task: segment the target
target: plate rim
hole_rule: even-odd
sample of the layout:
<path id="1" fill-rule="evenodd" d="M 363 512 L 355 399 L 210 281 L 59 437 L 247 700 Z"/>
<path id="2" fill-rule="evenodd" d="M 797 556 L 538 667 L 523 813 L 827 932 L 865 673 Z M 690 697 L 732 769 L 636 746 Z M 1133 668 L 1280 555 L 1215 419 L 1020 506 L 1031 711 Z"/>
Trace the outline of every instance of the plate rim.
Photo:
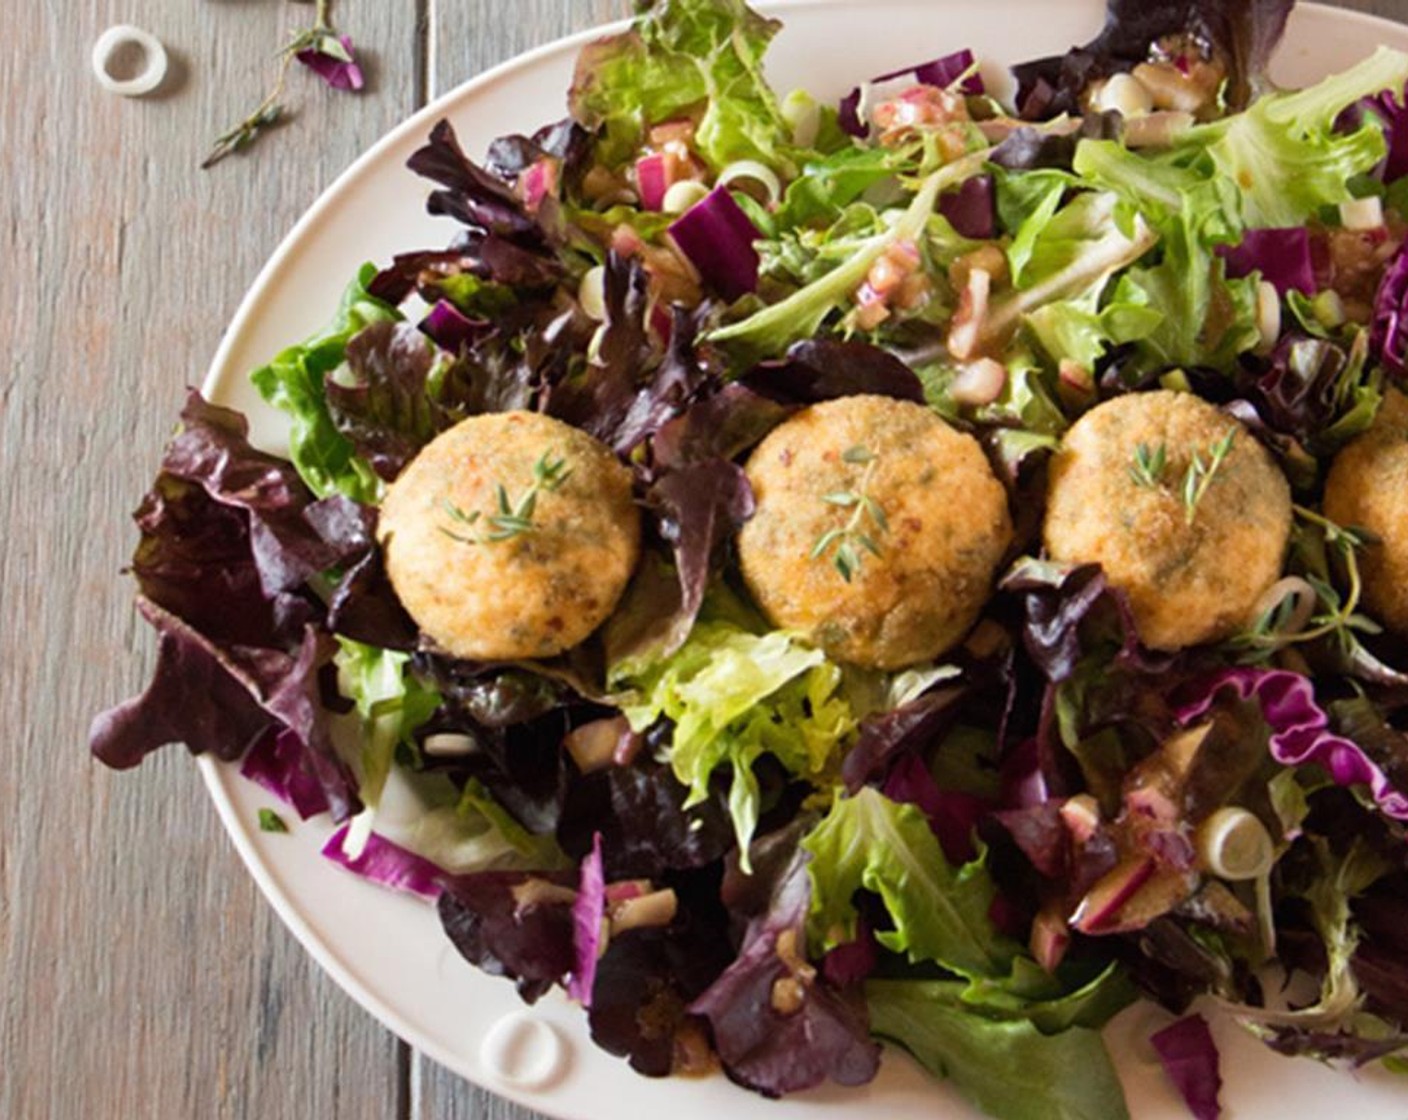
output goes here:
<path id="1" fill-rule="evenodd" d="M 210 400 L 227 384 L 247 377 L 250 371 L 232 366 L 232 357 L 286 264 L 305 239 L 333 217 L 341 200 L 355 190 L 362 175 L 413 134 L 426 132 L 434 122 L 501 83 L 542 62 L 574 52 L 595 39 L 621 31 L 632 23 L 622 18 L 562 36 L 525 50 L 452 87 L 392 126 L 336 176 L 289 229 L 246 290 L 221 337 L 199 389 Z M 231 783 L 246 783 L 236 763 L 223 762 L 208 754 L 195 755 L 196 765 L 223 827 L 245 867 L 280 920 L 324 972 L 381 1027 L 461 1079 L 534 1112 L 564 1120 L 572 1114 L 559 1108 L 559 1097 L 504 1082 L 486 1083 L 463 1072 L 458 1058 L 398 1012 L 358 975 L 358 971 L 314 930 L 256 845 L 253 825 L 241 816 L 231 791 Z M 1294 8 L 1367 30 L 1391 28 L 1403 36 L 1408 21 L 1310 0 L 1301 0 Z M 749 0 L 763 14 L 784 16 L 788 10 L 856 7 L 856 0 Z M 1101 0 L 1044 0 L 1051 7 L 1090 9 L 1098 19 Z M 939 6 L 981 6 L 984 0 L 944 0 Z M 906 5 L 936 7 L 932 0 L 889 0 Z M 621 1059 L 621 1073 L 639 1078 Z"/>

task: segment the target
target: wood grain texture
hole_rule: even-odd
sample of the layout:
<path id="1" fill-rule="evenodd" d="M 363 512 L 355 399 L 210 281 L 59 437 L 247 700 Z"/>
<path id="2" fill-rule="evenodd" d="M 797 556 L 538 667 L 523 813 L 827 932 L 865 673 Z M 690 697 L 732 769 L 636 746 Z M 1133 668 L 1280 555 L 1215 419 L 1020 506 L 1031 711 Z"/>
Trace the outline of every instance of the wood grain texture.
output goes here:
<path id="1" fill-rule="evenodd" d="M 429 96 L 550 38 L 627 14 L 628 0 L 341 0 L 336 18 L 361 44 L 371 80 L 363 96 L 333 94 L 297 73 L 290 85 L 298 119 L 245 154 L 204 175 L 194 170 L 211 137 L 240 118 L 262 93 L 274 48 L 309 9 L 280 0 L 58 0 L 5 6 L 9 49 L 0 52 L 0 258 L 7 266 L 0 337 L 0 637 L 0 710 L 9 739 L 0 749 L 0 1118 L 18 1120 L 140 1116 L 155 1120 L 380 1118 L 530 1120 L 532 1115 L 471 1086 L 405 1048 L 333 986 L 283 928 L 241 867 L 188 760 L 174 752 L 149 762 L 140 776 L 114 775 L 90 763 L 84 746 L 91 713 L 140 689 L 152 665 L 153 642 L 131 610 L 129 586 L 116 577 L 135 540 L 125 516 L 148 485 L 186 384 L 198 382 L 242 294 L 296 217 L 352 158 Z M 88 73 L 87 51 L 102 28 L 127 19 L 141 22 L 171 49 L 175 70 L 161 95 L 135 103 L 104 95 Z M 1408 0 L 1349 0 L 1347 6 L 1408 21 Z"/>
<path id="2" fill-rule="evenodd" d="M 286 231 L 336 173 L 414 106 L 418 46 L 412 0 L 346 0 L 338 9 L 342 25 L 375 48 L 368 96 L 337 95 L 302 73 L 290 75 L 296 122 L 208 174 L 196 169 L 209 140 L 258 102 L 288 27 L 312 10 L 274 0 L 173 0 L 137 5 L 111 0 L 5 6 L 9 48 L 1 52 L 5 289 L 0 512 L 7 530 L 0 558 L 3 669 L 0 700 L 8 735 L 0 754 L 0 1115 L 10 1120 L 137 1116 L 161 1118 L 392 1117 L 405 1107 L 397 1044 L 337 990 L 287 933 L 243 871 L 188 760 L 173 751 L 135 775 L 114 775 L 88 760 L 85 734 L 93 712 L 140 689 L 152 666 L 153 641 L 133 615 L 129 582 L 118 578 L 136 537 L 126 517 L 148 485 L 188 383 L 198 383 L 242 294 Z M 139 20 L 169 47 L 175 67 L 163 95 L 131 102 L 102 92 L 88 69 L 88 51 L 104 27 Z"/>

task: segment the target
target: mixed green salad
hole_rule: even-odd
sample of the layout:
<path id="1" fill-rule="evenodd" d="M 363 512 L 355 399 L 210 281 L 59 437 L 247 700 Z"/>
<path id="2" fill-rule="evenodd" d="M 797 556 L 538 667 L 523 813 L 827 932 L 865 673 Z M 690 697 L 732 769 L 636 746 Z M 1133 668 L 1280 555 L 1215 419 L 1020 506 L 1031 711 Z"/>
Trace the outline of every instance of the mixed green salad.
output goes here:
<path id="1" fill-rule="evenodd" d="M 1291 0 L 1110 1 L 1106 29 L 1083 48 L 1018 66 L 1011 105 L 988 94 L 977 62 L 934 21 L 933 61 L 861 82 L 838 106 L 769 87 L 762 62 L 779 25 L 735 0 L 661 0 L 580 55 L 564 121 L 495 142 L 477 164 L 442 121 L 410 161 L 454 239 L 362 269 L 326 328 L 251 375 L 290 426 L 287 459 L 251 447 L 245 418 L 192 392 L 137 521 L 138 607 L 160 636 L 150 689 L 95 719 L 93 753 L 122 769 L 171 742 L 235 763 L 302 817 L 332 815 L 328 858 L 371 880 L 428 898 L 462 956 L 534 1001 L 560 986 L 583 1005 L 595 1041 L 649 1077 L 714 1070 L 766 1096 L 873 1079 L 887 1039 L 997 1118 L 1113 1118 L 1128 1112 L 1099 1028 L 1141 996 L 1177 1015 L 1152 1041 L 1195 1116 L 1218 1116 L 1219 1067 L 1201 996 L 1281 1053 L 1408 1071 L 1408 455 L 1407 55 L 1385 49 L 1301 92 L 1273 89 L 1264 73 Z M 510 613 L 525 652 L 484 654 L 422 606 L 393 550 L 418 517 L 436 517 L 429 596 Z M 580 517 L 589 468 L 557 444 L 535 447 L 516 476 L 508 427 L 554 423 L 618 472 L 630 515 L 599 532 Z M 484 500 L 411 502 L 412 478 L 467 432 L 493 432 Z M 954 550 L 926 535 L 897 466 L 914 467 L 933 516 L 964 516 L 996 494 L 987 528 Z M 836 485 L 775 499 L 780 473 L 810 453 Z M 627 565 L 619 586 L 599 597 L 604 562 L 551 582 L 588 543 Z M 894 414 L 958 457 L 966 475 L 867 418 Z M 881 586 L 903 568 L 940 588 L 878 607 Z M 514 607 L 513 565 L 532 561 L 550 594 Z M 600 610 L 585 640 L 544 642 L 579 610 Z M 941 617 L 960 636 L 922 645 Z M 904 606 L 904 642 L 886 628 Z"/>

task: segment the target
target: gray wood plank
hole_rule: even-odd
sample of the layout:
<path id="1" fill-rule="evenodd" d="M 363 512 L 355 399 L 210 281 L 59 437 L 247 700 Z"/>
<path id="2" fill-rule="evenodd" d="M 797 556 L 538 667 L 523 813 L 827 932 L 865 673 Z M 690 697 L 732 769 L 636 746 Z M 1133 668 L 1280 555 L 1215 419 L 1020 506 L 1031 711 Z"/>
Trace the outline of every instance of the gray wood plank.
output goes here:
<path id="1" fill-rule="evenodd" d="M 417 50 L 414 0 L 346 0 L 335 9 L 340 23 L 367 47 L 371 89 L 359 97 L 334 93 L 302 73 L 291 76 L 299 116 L 285 130 L 207 174 L 196 169 L 209 140 L 258 101 L 287 27 L 312 9 L 279 2 L 69 0 L 5 7 L 9 48 L 0 53 L 0 138 L 6 167 L 0 249 L 9 265 L 6 314 L 0 318 L 0 459 L 7 485 L 0 490 L 3 671 L 0 700 L 9 739 L 0 756 L 0 1117 L 24 1119 L 123 1116 L 160 1118 L 391 1117 L 403 1111 L 404 1066 L 397 1043 L 325 978 L 264 903 L 226 839 L 189 760 L 173 753 L 132 776 L 108 773 L 86 757 L 86 732 L 92 713 L 140 689 L 152 665 L 153 641 L 133 615 L 128 581 L 117 578 L 136 538 L 125 516 L 147 487 L 187 385 L 198 382 L 241 295 L 284 233 L 333 176 L 414 105 Z M 129 102 L 102 92 L 88 71 L 87 52 L 104 27 L 127 20 L 141 21 L 169 47 L 178 71 L 164 96 Z"/>

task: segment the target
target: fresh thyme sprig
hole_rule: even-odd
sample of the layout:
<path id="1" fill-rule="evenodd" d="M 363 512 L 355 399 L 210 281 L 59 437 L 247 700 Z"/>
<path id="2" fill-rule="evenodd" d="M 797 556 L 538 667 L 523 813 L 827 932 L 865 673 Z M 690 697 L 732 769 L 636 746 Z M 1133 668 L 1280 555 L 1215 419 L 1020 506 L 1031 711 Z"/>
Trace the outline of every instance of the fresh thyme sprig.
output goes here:
<path id="1" fill-rule="evenodd" d="M 511 502 L 506 487 L 501 483 L 496 485 L 496 510 L 486 515 L 479 511 L 466 512 L 447 498 L 442 501 L 442 508 L 455 522 L 465 528 L 466 534 L 441 526 L 440 532 L 454 540 L 465 544 L 480 545 L 507 541 L 535 529 L 534 517 L 539 495 L 558 491 L 572 475 L 572 469 L 567 466 L 565 458 L 553 458 L 551 452 L 545 452 L 533 466 L 533 482 L 516 502 Z"/>
<path id="2" fill-rule="evenodd" d="M 1210 448 L 1208 461 L 1204 461 L 1200 452 L 1195 450 L 1185 475 L 1183 487 L 1183 498 L 1187 523 L 1191 525 L 1195 519 L 1197 509 L 1216 475 L 1232 450 L 1236 432 L 1234 428 L 1228 430 L 1225 436 Z"/>
<path id="3" fill-rule="evenodd" d="M 210 152 L 200 166 L 209 169 L 227 157 L 250 146 L 266 132 L 287 117 L 287 110 L 282 101 L 290 67 L 301 54 L 307 57 L 319 56 L 345 68 L 355 68 L 356 63 L 346 41 L 333 28 L 330 17 L 331 0 L 317 0 L 312 25 L 295 32 L 277 54 L 278 66 L 274 82 L 262 101 L 247 117 L 217 138 Z"/>
<path id="4" fill-rule="evenodd" d="M 1191 525 L 1195 519 L 1198 507 L 1233 448 L 1236 431 L 1235 427 L 1209 448 L 1205 460 L 1202 452 L 1195 449 L 1184 474 L 1180 489 L 1187 523 Z M 1128 467 L 1129 477 L 1139 487 L 1153 490 L 1162 487 L 1168 464 L 1168 451 L 1165 442 L 1154 446 L 1141 442 L 1136 448 L 1134 456 Z"/>
<path id="5" fill-rule="evenodd" d="M 1162 477 L 1167 464 L 1167 446 L 1162 443 L 1152 450 L 1148 444 L 1142 442 L 1137 446 L 1133 461 L 1129 468 L 1129 474 L 1136 485 L 1148 489 L 1156 489 L 1161 485 Z"/>
<path id="6" fill-rule="evenodd" d="M 819 559 L 834 545 L 833 565 L 848 584 L 861 568 L 864 554 L 869 553 L 877 558 L 883 555 L 881 547 L 873 535 L 865 529 L 865 522 L 868 517 L 876 534 L 882 536 L 889 531 L 888 519 L 881 505 L 867 492 L 879 456 L 863 446 L 855 446 L 842 453 L 844 463 L 866 467 L 858 489 L 834 492 L 823 495 L 822 501 L 832 506 L 852 511 L 844 526 L 826 531 L 816 541 L 810 554 L 810 559 Z"/>
<path id="7" fill-rule="evenodd" d="M 1298 612 L 1283 599 L 1261 615 L 1248 630 L 1229 644 L 1249 654 L 1249 660 L 1260 660 L 1292 644 L 1303 644 L 1329 638 L 1335 640 L 1345 657 L 1352 660 L 1360 649 L 1359 634 L 1378 634 L 1382 629 L 1372 620 L 1358 612 L 1364 584 L 1357 554 L 1376 539 L 1362 529 L 1343 526 L 1310 509 L 1297 505 L 1292 508 L 1305 527 L 1297 527 L 1295 552 L 1305 569 L 1303 577 L 1322 607 L 1295 630 L 1287 631 L 1288 620 Z M 1333 584 L 1333 560 L 1343 572 L 1346 589 L 1343 593 Z"/>

